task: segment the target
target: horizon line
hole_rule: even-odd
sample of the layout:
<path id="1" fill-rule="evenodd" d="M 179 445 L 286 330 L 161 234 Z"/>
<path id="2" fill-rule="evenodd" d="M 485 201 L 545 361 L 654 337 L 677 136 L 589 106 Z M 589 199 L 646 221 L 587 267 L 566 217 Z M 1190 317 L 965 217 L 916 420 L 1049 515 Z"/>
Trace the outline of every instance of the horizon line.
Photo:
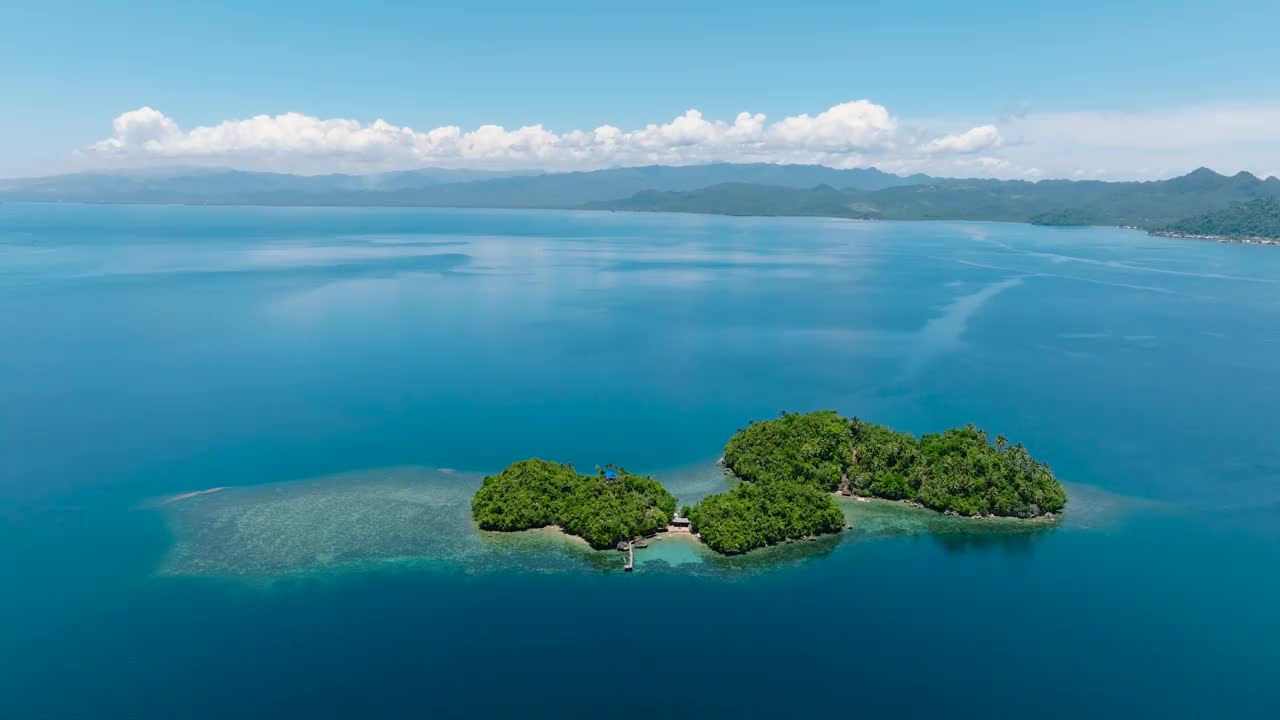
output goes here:
<path id="1" fill-rule="evenodd" d="M 543 168 L 478 168 L 425 165 L 395 170 L 379 170 L 367 172 L 325 172 L 313 173 L 250 169 L 228 165 L 205 165 L 184 163 L 147 165 L 135 167 L 123 166 L 97 168 L 58 173 L 0 177 L 0 182 L 28 181 L 83 176 L 160 172 L 200 171 L 295 177 L 373 177 L 434 171 L 500 176 L 509 178 L 566 175 L 580 175 L 611 171 L 662 168 L 668 169 L 724 166 L 818 168 L 839 172 L 874 172 L 901 179 L 924 178 L 943 180 L 966 180 L 990 182 L 1013 182 L 1035 184 L 1046 182 L 1064 182 L 1141 183 L 1165 181 L 1208 171 L 1219 177 L 1247 176 L 1263 182 L 1280 179 L 1275 175 L 1263 175 L 1247 170 L 1227 174 L 1202 165 L 1182 173 L 1159 178 L 1139 179 L 1105 179 L 1094 177 L 997 178 L 976 176 L 940 175 L 919 172 L 907 174 L 894 173 L 872 165 L 853 167 L 837 167 L 820 163 L 748 162 L 716 161 L 701 163 L 673 164 L 655 163 L 636 165 L 621 164 L 589 169 L 558 170 Z M 460 183 L 502 179 L 498 177 L 472 179 L 455 181 Z M 352 192 L 379 192 L 374 190 Z"/>

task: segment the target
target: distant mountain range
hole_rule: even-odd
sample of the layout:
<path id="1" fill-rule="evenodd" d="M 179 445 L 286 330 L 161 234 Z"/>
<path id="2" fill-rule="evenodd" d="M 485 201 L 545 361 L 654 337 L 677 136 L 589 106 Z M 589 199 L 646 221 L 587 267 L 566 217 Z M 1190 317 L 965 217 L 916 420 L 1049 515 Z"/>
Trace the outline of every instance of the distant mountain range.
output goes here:
<path id="1" fill-rule="evenodd" d="M 801 188 L 827 184 L 846 189 L 872 190 L 933 180 L 923 175 L 903 177 L 873 169 L 840 170 L 822 166 L 723 163 L 691 166 L 650 166 L 561 173 L 500 173 L 465 170 L 430 169 L 370 175 L 335 175 L 307 176 L 214 169 L 172 169 L 151 171 L 86 173 L 27 179 L 0 180 L 0 200 L 25 201 L 282 205 L 355 205 L 528 208 L 578 208 L 587 204 L 619 199 L 648 190 L 684 192 L 729 182 Z"/>
<path id="2" fill-rule="evenodd" d="M 621 200 L 593 204 L 598 208 L 620 210 L 694 212 L 739 215 L 812 215 L 871 219 L 921 220 L 994 220 L 1060 225 L 1122 225 L 1156 229 L 1196 214 L 1261 197 L 1280 197 L 1280 180 L 1274 177 L 1262 180 L 1246 172 L 1228 177 L 1203 168 L 1171 180 L 1143 182 L 1115 182 L 1051 180 L 1037 182 L 1015 181 L 936 179 L 867 191 L 822 186 L 801 190 L 762 187 L 735 183 L 714 186 L 690 192 L 643 192 Z"/>
<path id="3" fill-rule="evenodd" d="M 327 195 L 377 195 L 419 191 L 438 185 L 464 183 L 510 177 L 520 174 L 470 170 L 430 169 L 363 175 L 334 174 L 310 176 L 213 168 L 170 167 L 140 170 L 90 172 L 46 177 L 0 180 L 0 200 L 99 203 L 276 204 L 274 198 L 303 198 Z"/>
<path id="4" fill-rule="evenodd" d="M 30 179 L 0 180 L 0 201 L 278 205 L 399 206 L 586 209 L 778 216 L 823 216 L 874 219 L 923 220 L 996 220 L 1058 225 L 1126 225 L 1159 230 L 1187 218 L 1260 198 L 1280 198 L 1280 178 L 1261 179 L 1246 172 L 1226 177 L 1205 168 L 1166 181 L 1120 182 L 1049 180 L 1035 182 L 900 176 L 873 169 L 835 169 L 822 166 L 723 163 L 691 166 L 651 166 L 562 173 L 524 173 L 434 169 L 377 174 L 308 176 L 213 169 L 179 168 L 146 171 L 86 173 Z"/>

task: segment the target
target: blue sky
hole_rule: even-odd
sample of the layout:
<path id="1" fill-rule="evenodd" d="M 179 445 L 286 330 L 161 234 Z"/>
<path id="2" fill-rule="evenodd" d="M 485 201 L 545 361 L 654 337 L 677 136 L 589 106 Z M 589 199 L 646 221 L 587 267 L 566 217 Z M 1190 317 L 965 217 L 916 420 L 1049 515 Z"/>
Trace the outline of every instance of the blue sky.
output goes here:
<path id="1" fill-rule="evenodd" d="M 668 146 L 644 156 L 637 150 L 565 154 L 563 133 L 609 125 L 627 133 L 699 110 L 703 119 L 733 124 L 738 113 L 763 114 L 770 123 L 864 99 L 890 113 L 894 137 L 853 135 L 845 148 L 833 136 L 793 138 L 781 149 L 753 140 L 751 159 L 879 165 L 947 174 L 1152 176 L 1205 164 L 1265 173 L 1280 170 L 1280 138 L 1266 130 L 1280 104 L 1279 3 L 1224 0 L 1217 2 L 741 2 L 736 4 L 511 2 L 467 3 L 36 2 L 7 0 L 0 8 L 0 175 L 35 174 L 87 166 L 198 161 L 304 171 L 379 169 L 413 164 L 593 166 L 682 157 Z M 311 119 L 385 123 L 423 133 L 440 126 L 518 128 L 537 124 L 556 134 L 554 151 L 477 155 L 478 151 L 386 150 L 362 159 L 349 146 L 252 152 L 223 138 L 193 154 L 192 143 L 165 140 L 163 153 L 142 150 L 153 128 L 104 152 L 83 150 L 113 136 L 112 119 L 147 106 L 173 122 L 154 132 L 177 133 L 253 117 L 295 113 Z M 1141 139 L 1170 134 L 1174 147 L 1127 155 L 1094 138 L 1100 118 L 1112 117 Z M 733 159 L 743 146 L 720 139 L 687 159 Z M 990 143 L 927 143 L 989 126 L 999 137 Z M 1072 117 L 1085 117 L 1086 137 L 1053 145 Z M 1195 137 L 1194 122 L 1213 125 Z"/>

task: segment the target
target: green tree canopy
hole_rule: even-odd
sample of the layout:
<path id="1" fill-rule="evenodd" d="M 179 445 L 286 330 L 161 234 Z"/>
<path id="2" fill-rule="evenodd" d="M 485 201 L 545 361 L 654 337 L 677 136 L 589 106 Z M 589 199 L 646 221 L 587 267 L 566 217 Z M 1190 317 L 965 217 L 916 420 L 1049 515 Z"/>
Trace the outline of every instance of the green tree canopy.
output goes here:
<path id="1" fill-rule="evenodd" d="M 1033 459 L 1021 444 L 1009 445 L 1001 435 L 993 447 L 985 433 L 971 425 L 921 437 L 920 446 L 923 462 L 921 468 L 922 478 L 917 499 L 927 507 L 969 515 L 993 514 L 1003 516 L 1028 517 L 1063 510 L 1067 500 L 1065 490 L 1047 466 Z"/>
<path id="2" fill-rule="evenodd" d="M 868 423 L 855 418 L 848 422 L 856 461 L 850 473 L 852 487 L 867 494 L 889 499 L 914 499 L 920 487 L 922 458 L 916 439 L 909 434 L 896 432 L 886 426 Z"/>
<path id="3" fill-rule="evenodd" d="M 1230 237 L 1257 237 L 1280 239 L 1280 199 L 1272 197 L 1265 197 L 1246 202 L 1234 204 L 1229 207 L 1212 211 L 1174 223 L 1167 230 L 1174 232 L 1200 235 Z"/>
<path id="4" fill-rule="evenodd" d="M 514 531 L 558 525 L 566 532 L 583 538 L 595 548 L 608 548 L 623 540 L 653 532 L 668 525 L 675 510 L 675 498 L 654 479 L 618 470 L 616 480 L 606 481 L 602 475 L 590 476 L 579 474 L 567 465 L 534 458 L 514 463 L 496 475 L 486 478 L 472 500 L 473 516 L 483 530 Z"/>
<path id="5" fill-rule="evenodd" d="M 774 420 L 751 423 L 747 428 L 738 431 L 727 443 L 724 454 L 725 463 L 740 479 L 756 482 L 775 480 L 799 480 L 810 481 L 827 490 L 837 489 L 850 460 L 850 431 L 848 422 L 834 411 L 825 410 L 806 414 L 784 413 Z"/>
<path id="6" fill-rule="evenodd" d="M 726 446 L 725 463 L 738 477 L 752 482 L 804 481 L 828 491 L 838 488 L 842 474 L 848 477 L 852 491 L 881 498 L 912 500 L 932 509 L 960 514 L 1028 517 L 1062 510 L 1067 500 L 1065 491 L 1048 466 L 1033 459 L 1023 445 L 1011 445 L 1000 436 L 993 445 L 984 432 L 971 425 L 916 439 L 910 435 L 857 419 L 847 420 L 830 410 L 803 414 L 784 413 L 778 419 L 753 423 L 733 436 Z"/>
<path id="7" fill-rule="evenodd" d="M 742 482 L 727 492 L 707 497 L 690 510 L 690 519 L 705 544 L 717 552 L 735 554 L 793 539 L 839 531 L 843 526 L 845 516 L 829 494 L 811 482 L 774 480 L 761 482 Z"/>

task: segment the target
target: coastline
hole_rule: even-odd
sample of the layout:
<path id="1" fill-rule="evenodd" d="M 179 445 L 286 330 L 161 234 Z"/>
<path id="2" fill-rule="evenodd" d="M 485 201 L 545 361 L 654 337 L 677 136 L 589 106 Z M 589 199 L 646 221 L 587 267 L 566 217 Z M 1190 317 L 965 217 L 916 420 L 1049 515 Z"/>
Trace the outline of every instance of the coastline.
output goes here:
<path id="1" fill-rule="evenodd" d="M 531 212 L 561 212 L 607 214 L 706 216 L 738 219 L 747 218 L 844 221 L 863 223 L 984 223 L 1052 228 L 1105 228 L 1143 232 L 1150 236 L 1183 239 L 1211 240 L 1223 244 L 1236 244 L 1280 246 L 1280 238 L 1207 235 L 1150 229 L 1137 225 L 1115 224 L 1068 224 L 1040 223 L 1027 219 L 954 217 L 889 218 L 823 214 L 732 213 L 671 209 L 652 210 L 640 209 L 606 209 L 576 205 L 547 205 L 535 206 L 467 204 L 379 203 L 285 202 L 247 202 L 242 199 L 181 202 L 135 201 L 116 199 L 102 201 L 89 199 L 59 200 L 24 198 L 18 200 L 0 201 L 0 204 L 21 205 L 151 207 L 318 209 L 469 211 L 477 210 L 518 213 Z"/>
<path id="2" fill-rule="evenodd" d="M 401 210 L 472 211 L 478 210 L 515 213 L 536 212 L 567 212 L 606 215 L 617 214 L 696 216 L 707 216 L 740 219 L 744 218 L 837 220 L 859 223 L 930 223 L 987 223 L 1003 225 L 1022 225 L 1036 227 L 1091 227 L 1152 232 L 1139 226 L 1107 224 L 1074 225 L 1070 226 L 1034 223 L 1026 219 L 991 218 L 983 219 L 967 217 L 873 218 L 824 214 L 765 214 L 708 212 L 669 209 L 655 210 L 629 209 L 604 209 L 571 205 L 520 206 L 516 205 L 449 205 L 402 203 L 359 203 L 247 202 L 242 199 L 223 201 L 180 202 L 134 201 L 119 199 L 97 201 L 88 199 L 62 200 L 24 198 L 18 200 L 0 201 L 0 204 L 63 206 L 178 207 L 248 209 L 252 208 L 311 209 Z"/>
<path id="3" fill-rule="evenodd" d="M 1211 240 L 1223 244 L 1238 244 L 1257 245 L 1280 246 L 1280 238 L 1273 238 L 1261 236 L 1237 236 L 1209 235 L 1160 230 L 1151 230 L 1147 233 L 1152 236 L 1185 239 Z"/>
<path id="4" fill-rule="evenodd" d="M 508 531 L 496 530 L 482 530 L 482 532 L 501 534 L 524 533 L 536 533 L 547 534 L 570 539 L 586 547 L 594 550 L 586 540 L 565 530 L 561 526 L 553 524 L 537 528 L 532 528 L 525 530 Z M 677 527 L 669 524 L 664 529 L 657 531 L 651 535 L 639 536 L 632 540 L 643 540 L 650 542 L 668 537 L 680 537 L 688 539 L 703 545 L 698 535 L 687 529 Z M 599 549 L 600 552 L 615 552 L 615 548 Z"/>
<path id="5" fill-rule="evenodd" d="M 523 537 L 533 539 L 540 538 L 569 545 L 579 550 L 605 555 L 618 552 L 618 548 L 593 548 L 586 539 L 568 532 L 561 526 L 553 524 L 540 527 L 513 531 L 476 529 L 478 533 L 496 538 L 507 537 Z M 686 528 L 670 525 L 651 534 L 632 538 L 632 542 L 643 541 L 646 545 L 639 545 L 634 548 L 637 552 L 666 539 L 672 539 L 703 550 L 711 554 L 719 555 L 700 540 L 699 535 Z"/>
<path id="6" fill-rule="evenodd" d="M 906 500 L 896 500 L 871 496 L 849 495 L 843 495 L 838 490 L 830 494 L 839 504 L 865 503 L 897 507 L 920 511 L 941 518 L 953 518 L 963 520 L 1051 524 L 1057 522 L 1063 513 L 1047 513 L 1025 518 L 1014 516 L 1001 516 L 992 514 L 968 516 L 955 513 L 938 511 L 927 507 L 919 503 Z"/>
<path id="7" fill-rule="evenodd" d="M 495 535 L 516 535 L 528 532 L 528 537 L 545 536 L 560 540 L 569 540 L 571 544 L 578 545 L 585 549 L 594 550 L 585 539 L 567 532 L 558 525 L 549 525 L 541 527 L 514 531 L 490 530 L 479 530 L 483 533 L 491 533 Z"/>

